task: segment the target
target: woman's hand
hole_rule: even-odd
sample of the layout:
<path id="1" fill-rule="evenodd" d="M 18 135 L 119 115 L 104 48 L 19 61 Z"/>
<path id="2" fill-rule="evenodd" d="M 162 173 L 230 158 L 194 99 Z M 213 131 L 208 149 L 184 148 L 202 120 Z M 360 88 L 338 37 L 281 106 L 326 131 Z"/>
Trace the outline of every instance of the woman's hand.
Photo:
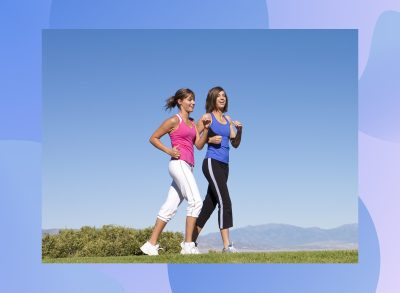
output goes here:
<path id="1" fill-rule="evenodd" d="M 201 119 L 201 120 L 203 124 L 204 129 L 209 129 L 209 128 L 211 124 L 211 118 L 209 114 L 204 114 Z"/>
<path id="2" fill-rule="evenodd" d="M 180 145 L 178 145 L 176 146 L 171 149 L 170 148 L 169 155 L 172 157 L 176 159 L 179 159 L 180 155 L 180 151 L 176 148 Z"/>
<path id="3" fill-rule="evenodd" d="M 238 121 L 234 121 L 228 116 L 226 116 L 228 120 L 230 123 L 230 140 L 233 147 L 236 148 L 240 145 L 242 133 L 242 127 L 243 129 L 242 123 Z M 236 128 L 236 132 L 235 133 L 234 127 Z"/>
<path id="4" fill-rule="evenodd" d="M 241 122 L 237 121 L 232 121 L 232 123 L 238 131 L 241 130 L 242 130 L 242 126 Z"/>
<path id="5" fill-rule="evenodd" d="M 220 144 L 222 140 L 222 136 L 218 135 L 211 137 L 209 137 L 208 142 L 210 144 Z"/>

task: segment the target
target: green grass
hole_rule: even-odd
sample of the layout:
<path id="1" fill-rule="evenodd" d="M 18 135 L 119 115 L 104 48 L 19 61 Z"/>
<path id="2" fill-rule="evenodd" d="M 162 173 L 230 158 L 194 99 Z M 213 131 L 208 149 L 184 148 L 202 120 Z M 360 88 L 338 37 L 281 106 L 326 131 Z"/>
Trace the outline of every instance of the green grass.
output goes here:
<path id="1" fill-rule="evenodd" d="M 42 263 L 179 263 L 241 263 L 358 263 L 358 250 L 340 250 L 338 251 L 307 251 L 285 252 L 247 252 L 231 254 L 215 253 L 208 253 L 197 255 L 166 254 L 157 256 L 145 256 L 147 255 L 133 256 L 105 257 L 83 257 L 61 258 L 44 258 Z"/>

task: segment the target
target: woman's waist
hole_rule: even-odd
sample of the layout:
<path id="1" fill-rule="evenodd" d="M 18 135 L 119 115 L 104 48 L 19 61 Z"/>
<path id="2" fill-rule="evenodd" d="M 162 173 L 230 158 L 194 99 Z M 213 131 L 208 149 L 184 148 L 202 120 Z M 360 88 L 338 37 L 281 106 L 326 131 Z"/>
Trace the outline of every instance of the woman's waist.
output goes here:
<path id="1" fill-rule="evenodd" d="M 208 144 L 207 149 L 208 150 L 222 151 L 225 152 L 225 151 L 229 152 L 230 146 L 229 148 L 229 143 L 227 144 L 222 143 L 220 144 Z"/>
<path id="2" fill-rule="evenodd" d="M 190 166 L 190 167 L 194 167 L 194 158 L 192 157 L 181 156 L 178 158 L 173 158 L 172 156 L 170 162 L 177 162 L 181 161 L 186 164 Z"/>
<path id="3" fill-rule="evenodd" d="M 219 147 L 221 148 L 210 148 L 210 146 L 207 150 L 206 155 L 206 157 L 210 157 L 217 156 L 218 158 L 221 157 L 225 158 L 229 158 L 229 148 Z"/>
<path id="4" fill-rule="evenodd" d="M 181 152 L 186 152 L 193 153 L 194 151 L 194 145 L 192 144 L 188 144 L 180 142 L 174 142 L 176 143 L 171 143 L 171 146 L 176 148 L 177 149 Z"/>

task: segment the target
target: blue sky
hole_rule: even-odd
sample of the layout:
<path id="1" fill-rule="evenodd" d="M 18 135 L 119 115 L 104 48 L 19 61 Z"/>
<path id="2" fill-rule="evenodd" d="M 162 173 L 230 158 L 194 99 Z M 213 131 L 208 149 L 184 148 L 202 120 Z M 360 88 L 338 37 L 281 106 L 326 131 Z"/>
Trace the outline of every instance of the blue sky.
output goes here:
<path id="1" fill-rule="evenodd" d="M 158 211 L 165 199 L 171 180 L 168 174 L 168 156 L 149 144 L 148 139 L 162 121 L 175 113 L 163 111 L 164 101 L 180 87 L 190 87 L 196 94 L 196 107 L 192 116 L 197 119 L 204 113 L 204 104 L 208 89 L 217 85 L 224 87 L 229 97 L 229 115 L 244 124 L 242 145 L 231 150 L 229 186 L 232 200 L 235 227 L 272 223 L 284 223 L 307 227 L 314 226 L 329 228 L 357 221 L 357 30 L 86 30 L 44 30 L 43 35 L 43 137 L 42 228 L 78 228 L 85 225 L 96 226 L 115 224 L 138 228 L 152 226 Z M 201 171 L 201 163 L 206 150 L 196 151 L 195 175 L 203 198 L 207 188 L 207 183 Z M 167 230 L 184 231 L 185 202 L 176 216 L 167 226 Z M 205 232 L 218 231 L 216 211 L 205 228 Z M 162 141 L 169 145 L 169 139 L 166 135 Z"/>

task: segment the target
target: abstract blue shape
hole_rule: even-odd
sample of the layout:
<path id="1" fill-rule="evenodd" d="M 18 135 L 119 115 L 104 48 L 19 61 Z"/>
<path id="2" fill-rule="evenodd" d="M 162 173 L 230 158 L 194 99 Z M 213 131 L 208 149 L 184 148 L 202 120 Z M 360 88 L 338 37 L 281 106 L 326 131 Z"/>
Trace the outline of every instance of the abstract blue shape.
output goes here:
<path id="1" fill-rule="evenodd" d="M 116 28 L 137 29 L 141 28 L 150 29 L 156 29 L 160 28 L 164 29 L 173 28 L 191 29 L 204 28 L 234 29 L 253 28 L 268 28 L 267 14 L 265 1 L 261 0 L 246 1 L 238 0 L 205 0 L 201 1 L 195 0 L 172 0 L 168 1 L 162 0 L 141 1 L 123 0 L 119 1 L 91 0 L 84 1 L 76 0 L 53 0 L 50 21 L 50 28 Z"/>
<path id="2" fill-rule="evenodd" d="M 41 141 L 41 28 L 46 28 L 48 23 L 48 15 L 50 8 L 50 0 L 41 0 L 39 1 L 2 1 L 0 9 L 0 15 L 1 25 L 0 29 L 1 35 L 0 57 L 1 55 L 0 76 L 0 140 L 20 140 Z"/>
<path id="3" fill-rule="evenodd" d="M 210 264 L 196 265 L 168 265 L 169 271 L 170 284 L 173 292 L 296 292 L 353 293 L 362 293 L 375 292 L 379 274 L 379 245 L 374 225 L 366 208 L 361 200 L 359 200 L 359 264 L 253 264 L 220 264 L 214 265 Z"/>
<path id="4" fill-rule="evenodd" d="M 377 22 L 373 38 L 369 61 L 359 83 L 359 129 L 370 135 L 390 141 L 396 142 L 400 142 L 400 133 L 399 129 L 400 121 L 400 52 L 400 12 L 389 11 L 382 14 Z"/>
<path id="5" fill-rule="evenodd" d="M 117 281 L 90 266 L 74 265 L 41 264 L 41 147 L 40 143 L 17 141 L 1 141 L 0 146 L 0 190 L 2 211 L 0 215 L 2 236 L 0 243 L 0 248 L 3 252 L 1 272 L 0 292 L 117 292 L 124 292 Z"/>
<path id="6" fill-rule="evenodd" d="M 120 283 L 124 290 L 124 292 L 150 292 L 148 293 L 157 292 L 163 292 L 167 293 L 171 291 L 169 284 L 168 273 L 168 269 L 166 264 L 126 264 L 122 265 L 118 264 L 108 264 L 106 265 L 94 265 L 100 270 Z M 154 282 L 155 277 L 158 281 Z"/>

